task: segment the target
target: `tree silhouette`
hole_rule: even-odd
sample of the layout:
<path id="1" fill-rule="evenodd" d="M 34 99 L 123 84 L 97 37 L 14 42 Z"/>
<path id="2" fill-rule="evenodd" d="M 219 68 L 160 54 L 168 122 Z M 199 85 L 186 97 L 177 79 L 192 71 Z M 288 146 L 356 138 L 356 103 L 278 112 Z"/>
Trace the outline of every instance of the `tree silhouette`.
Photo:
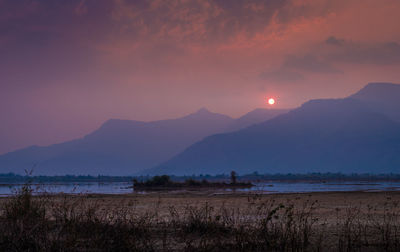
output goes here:
<path id="1" fill-rule="evenodd" d="M 235 171 L 231 171 L 231 184 L 236 184 L 237 180 L 237 175 Z"/>

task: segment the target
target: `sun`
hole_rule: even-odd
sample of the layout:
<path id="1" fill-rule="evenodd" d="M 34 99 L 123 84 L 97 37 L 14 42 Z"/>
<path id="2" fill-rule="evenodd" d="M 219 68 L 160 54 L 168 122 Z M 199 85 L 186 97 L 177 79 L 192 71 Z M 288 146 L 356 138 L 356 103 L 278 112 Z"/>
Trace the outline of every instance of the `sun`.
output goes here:
<path id="1" fill-rule="evenodd" d="M 274 105 L 275 103 L 275 99 L 271 98 L 268 99 L 268 104 L 270 105 Z"/>

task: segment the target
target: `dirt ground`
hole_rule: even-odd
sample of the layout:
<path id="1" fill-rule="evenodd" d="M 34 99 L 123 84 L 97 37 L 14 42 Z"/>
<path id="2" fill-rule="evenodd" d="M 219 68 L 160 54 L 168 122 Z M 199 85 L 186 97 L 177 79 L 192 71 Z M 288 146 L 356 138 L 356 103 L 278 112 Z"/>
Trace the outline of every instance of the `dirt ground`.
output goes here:
<path id="1" fill-rule="evenodd" d="M 230 209 L 238 212 L 245 213 L 261 205 L 272 205 L 276 206 L 280 204 L 287 206 L 292 205 L 298 209 L 313 206 L 313 216 L 321 220 L 328 221 L 334 221 L 343 216 L 349 214 L 349 210 L 356 209 L 361 213 L 373 212 L 375 216 L 384 213 L 385 209 L 396 210 L 400 210 L 400 192 L 326 192 L 304 193 L 275 194 L 247 193 L 229 193 L 210 191 L 201 191 L 195 192 L 153 192 L 142 194 L 138 193 L 118 195 L 81 195 L 53 196 L 57 201 L 65 198 L 72 201 L 83 202 L 94 205 L 103 211 L 107 212 L 117 208 L 130 208 L 140 214 L 147 213 L 157 213 L 158 216 L 168 215 L 172 206 L 179 211 L 183 210 L 189 206 L 194 207 L 200 207 L 209 206 L 216 210 L 223 208 Z"/>
<path id="2" fill-rule="evenodd" d="M 0 206 L 10 206 L 17 204 L 13 211 L 3 214 L 3 221 L 14 229 L 4 229 L 7 239 L 17 239 L 11 244 L 21 244 L 20 234 L 23 230 L 29 239 L 37 243 L 43 240 L 45 245 L 55 237 L 67 238 L 55 241 L 65 247 L 65 241 L 73 240 L 72 247 L 83 246 L 89 243 L 93 246 L 105 243 L 111 251 L 118 245 L 128 249 L 134 243 L 144 251 L 149 247 L 159 250 L 165 249 L 191 251 L 195 248 L 199 251 L 206 251 L 211 247 L 216 251 L 225 251 L 226 246 L 232 246 L 239 251 L 243 251 L 243 246 L 247 246 L 249 251 L 263 251 L 267 248 L 290 251 L 294 248 L 300 250 L 321 251 L 399 251 L 400 245 L 400 192 L 328 192 L 275 194 L 211 191 L 201 191 L 136 193 L 120 195 L 102 195 L 98 194 L 80 195 L 48 195 L 36 196 L 27 203 L 21 195 L 16 198 L 0 198 Z M 32 229 L 39 225 L 44 230 L 37 233 L 25 228 L 21 231 L 21 221 L 27 221 L 26 228 L 33 219 Z M 44 213 L 45 219 L 35 219 L 39 212 Z M 14 211 L 22 216 L 19 220 L 12 217 Z M 43 206 L 44 212 L 36 211 L 35 206 Z M 89 228 L 93 233 L 88 237 L 86 231 L 78 232 Z M 28 206 L 28 210 L 19 213 L 19 208 Z M 67 230 L 61 237 L 60 230 Z M 6 213 L 6 208 L 1 208 L 2 213 Z M 127 243 L 112 243 L 116 240 Z M 107 229 L 107 236 L 102 236 Z"/>

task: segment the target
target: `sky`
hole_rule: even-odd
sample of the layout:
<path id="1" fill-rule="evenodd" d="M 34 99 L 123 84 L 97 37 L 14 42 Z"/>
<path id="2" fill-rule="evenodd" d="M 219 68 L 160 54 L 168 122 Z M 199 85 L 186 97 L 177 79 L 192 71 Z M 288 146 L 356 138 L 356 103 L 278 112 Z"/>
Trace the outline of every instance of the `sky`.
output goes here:
<path id="1" fill-rule="evenodd" d="M 266 98 L 273 97 L 277 100 L 273 108 L 295 108 L 310 99 L 345 97 L 357 91 L 369 82 L 400 82 L 400 1 L 396 0 L 193 0 L 59 0 L 0 0 L 0 154 L 31 145 L 47 145 L 81 137 L 97 128 L 107 119 L 116 118 L 148 121 L 183 116 L 204 107 L 212 111 L 236 117 L 256 108 L 269 108 Z"/>

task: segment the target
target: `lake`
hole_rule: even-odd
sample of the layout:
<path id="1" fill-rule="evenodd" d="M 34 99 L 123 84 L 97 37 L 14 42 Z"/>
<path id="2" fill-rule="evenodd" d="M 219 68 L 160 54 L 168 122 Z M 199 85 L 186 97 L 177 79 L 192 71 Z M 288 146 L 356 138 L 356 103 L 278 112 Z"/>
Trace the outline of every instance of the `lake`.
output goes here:
<path id="1" fill-rule="evenodd" d="M 400 182 L 387 182 L 383 181 L 371 182 L 349 181 L 343 182 L 317 182 L 313 181 L 303 182 L 293 182 L 271 181 L 257 183 L 253 182 L 254 187 L 246 189 L 236 189 L 235 191 L 244 192 L 251 191 L 270 194 L 271 193 L 297 193 L 318 192 L 341 191 L 396 191 L 400 190 Z M 132 193 L 133 189 L 129 188 L 132 184 L 128 182 L 81 182 L 77 183 L 67 182 L 61 182 L 57 183 L 51 182 L 53 183 L 32 184 L 32 188 L 35 192 L 79 194 L 87 194 L 91 193 L 100 194 L 123 194 Z M 8 196 L 13 194 L 24 185 L 20 183 L 9 183 L 7 184 L 0 184 L 0 196 Z M 233 191 L 232 189 L 222 189 L 218 191 Z"/>

